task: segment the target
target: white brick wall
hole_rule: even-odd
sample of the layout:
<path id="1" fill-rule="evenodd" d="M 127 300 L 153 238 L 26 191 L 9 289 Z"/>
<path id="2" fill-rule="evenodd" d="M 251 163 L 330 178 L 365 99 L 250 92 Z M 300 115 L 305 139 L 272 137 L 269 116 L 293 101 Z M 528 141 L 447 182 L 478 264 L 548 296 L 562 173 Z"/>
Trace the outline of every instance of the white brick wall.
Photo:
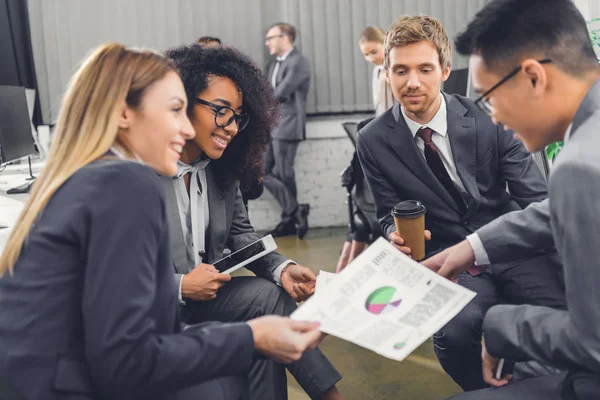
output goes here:
<path id="1" fill-rule="evenodd" d="M 310 203 L 309 227 L 320 227 L 343 226 L 348 223 L 345 188 L 341 186 L 340 172 L 350 164 L 354 148 L 348 137 L 325 139 L 309 139 L 300 143 L 295 162 L 295 168 L 299 203 Z M 271 194 L 266 190 L 260 199 L 249 202 L 249 214 L 254 227 L 258 230 L 268 230 L 274 228 L 281 218 L 281 209 Z"/>
<path id="2" fill-rule="evenodd" d="M 371 116 L 367 114 L 354 115 L 335 117 L 314 117 L 309 119 L 307 123 L 307 140 L 300 143 L 295 162 L 295 168 L 298 191 L 298 199 L 300 203 L 309 203 L 311 207 L 309 222 L 309 227 L 323 227 L 346 226 L 348 222 L 346 199 L 346 190 L 341 186 L 340 173 L 349 165 L 354 151 L 354 147 L 344 131 L 341 124 L 347 121 L 360 121 Z M 260 199 L 249 202 L 249 212 L 251 220 L 256 230 L 270 230 L 281 220 L 281 210 L 278 204 L 271 194 L 266 190 Z"/>

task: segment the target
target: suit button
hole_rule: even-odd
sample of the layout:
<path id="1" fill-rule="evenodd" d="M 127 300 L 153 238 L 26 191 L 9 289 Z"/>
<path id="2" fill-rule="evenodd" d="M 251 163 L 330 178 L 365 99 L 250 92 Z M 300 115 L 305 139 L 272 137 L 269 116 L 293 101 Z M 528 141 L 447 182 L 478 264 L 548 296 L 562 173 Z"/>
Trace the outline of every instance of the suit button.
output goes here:
<path id="1" fill-rule="evenodd" d="M 469 226 L 470 224 L 470 222 L 467 218 L 465 221 L 464 219 L 464 224 L 465 226 Z"/>

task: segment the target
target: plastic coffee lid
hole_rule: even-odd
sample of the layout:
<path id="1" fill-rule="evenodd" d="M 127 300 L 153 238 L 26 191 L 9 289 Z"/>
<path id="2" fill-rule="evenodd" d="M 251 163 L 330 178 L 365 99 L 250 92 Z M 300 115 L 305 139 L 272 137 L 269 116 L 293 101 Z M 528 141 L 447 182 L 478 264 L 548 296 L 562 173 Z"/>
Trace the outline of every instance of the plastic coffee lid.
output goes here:
<path id="1" fill-rule="evenodd" d="M 401 217 L 417 217 L 426 213 L 426 209 L 420 201 L 412 200 L 407 200 L 397 204 L 392 210 L 391 215 Z"/>

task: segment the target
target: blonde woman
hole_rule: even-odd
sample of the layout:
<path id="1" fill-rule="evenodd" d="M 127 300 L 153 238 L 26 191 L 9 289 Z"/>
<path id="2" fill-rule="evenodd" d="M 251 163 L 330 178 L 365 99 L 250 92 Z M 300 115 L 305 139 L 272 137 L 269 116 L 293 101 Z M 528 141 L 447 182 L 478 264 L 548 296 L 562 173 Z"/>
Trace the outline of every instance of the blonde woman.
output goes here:
<path id="1" fill-rule="evenodd" d="M 379 115 L 391 107 L 394 103 L 394 99 L 390 87 L 385 78 L 385 72 L 383 64 L 384 58 L 384 45 L 385 33 L 380 27 L 369 26 L 361 32 L 359 40 L 359 47 L 366 60 L 374 65 L 372 80 L 372 87 L 373 103 L 376 115 Z"/>
<path id="2" fill-rule="evenodd" d="M 237 399 L 246 397 L 246 376 L 256 350 L 281 362 L 297 360 L 307 348 L 313 348 L 320 337 L 315 324 L 295 322 L 281 317 L 268 317 L 235 324 L 208 323 L 181 329 L 174 285 L 164 193 L 156 174 L 174 175 L 185 140 L 194 138 L 194 131 L 186 115 L 187 97 L 179 76 L 171 62 L 153 52 L 130 50 L 119 44 L 108 44 L 97 49 L 76 72 L 65 96 L 48 162 L 32 193 L 0 259 L 0 376 L 15 387 L 25 398 L 50 400 L 67 399 Z"/>

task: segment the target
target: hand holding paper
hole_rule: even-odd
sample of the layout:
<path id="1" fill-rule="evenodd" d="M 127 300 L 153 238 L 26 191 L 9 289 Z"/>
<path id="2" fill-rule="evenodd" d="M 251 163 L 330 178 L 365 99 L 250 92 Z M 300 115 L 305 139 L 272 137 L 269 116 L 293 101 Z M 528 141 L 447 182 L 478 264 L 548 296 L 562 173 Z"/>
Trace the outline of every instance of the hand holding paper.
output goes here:
<path id="1" fill-rule="evenodd" d="M 328 274 L 318 279 L 318 288 L 315 294 L 291 315 L 292 319 L 320 322 L 322 331 L 349 341 L 374 351 L 391 359 L 402 360 L 455 316 L 474 297 L 475 293 L 441 277 L 418 263 L 396 249 L 384 239 L 380 238 L 368 248 L 339 274 L 335 275 L 326 285 L 322 285 L 323 280 L 327 280 Z"/>

